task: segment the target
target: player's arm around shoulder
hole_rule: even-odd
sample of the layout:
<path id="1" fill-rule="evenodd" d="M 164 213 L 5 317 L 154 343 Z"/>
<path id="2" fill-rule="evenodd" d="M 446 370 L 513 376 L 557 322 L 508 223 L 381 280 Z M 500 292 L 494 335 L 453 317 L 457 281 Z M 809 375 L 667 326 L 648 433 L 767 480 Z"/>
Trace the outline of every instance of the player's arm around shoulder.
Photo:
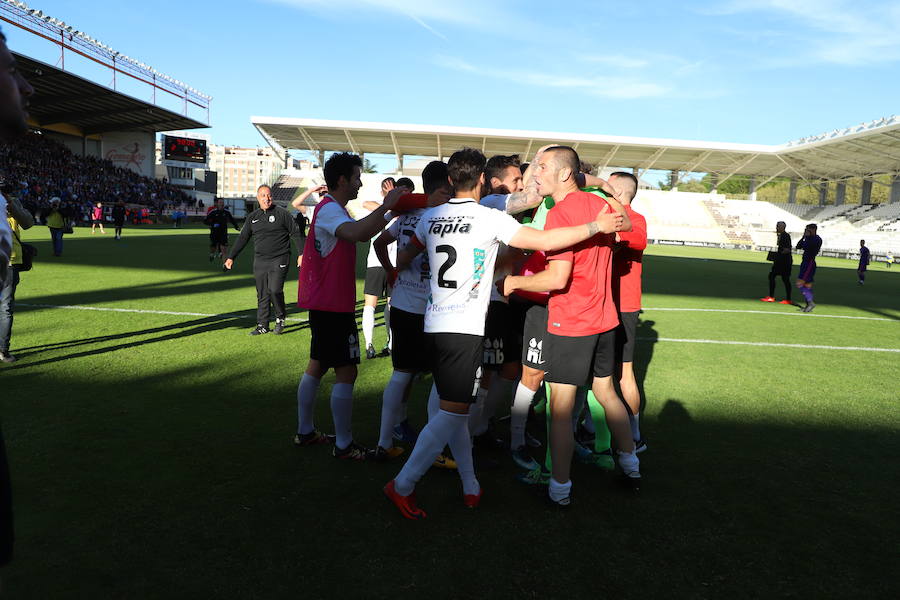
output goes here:
<path id="1" fill-rule="evenodd" d="M 588 239 L 599 233 L 613 233 L 621 230 L 623 223 L 623 216 L 617 212 L 610 212 L 606 206 L 596 215 L 594 220 L 584 224 L 567 226 L 570 222 L 567 213 L 559 210 L 564 205 L 559 205 L 550 211 L 545 231 L 523 226 L 519 229 L 510 241 L 509 245 L 524 249 L 539 250 L 549 252 L 568 248 Z"/>

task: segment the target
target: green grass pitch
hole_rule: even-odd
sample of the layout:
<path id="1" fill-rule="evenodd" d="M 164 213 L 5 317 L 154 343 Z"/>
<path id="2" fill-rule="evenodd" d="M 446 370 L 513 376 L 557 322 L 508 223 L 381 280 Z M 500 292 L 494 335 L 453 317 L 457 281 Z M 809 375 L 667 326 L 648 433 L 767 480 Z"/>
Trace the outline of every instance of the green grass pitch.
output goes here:
<path id="1" fill-rule="evenodd" d="M 479 472 L 485 499 L 477 511 L 464 510 L 455 472 L 430 472 L 418 488 L 419 503 L 430 513 L 426 522 L 404 522 L 380 491 L 401 464 L 350 464 L 332 459 L 328 448 L 296 449 L 290 442 L 296 426 L 296 385 L 309 348 L 303 313 L 292 307 L 286 335 L 251 338 L 255 303 L 249 247 L 228 275 L 208 261 L 205 229 L 126 229 L 122 242 L 81 229 L 66 238 L 63 258 L 52 258 L 47 229 L 37 226 L 23 235 L 40 250 L 34 271 L 22 274 L 11 349 L 21 360 L 0 367 L 0 406 L 13 480 L 17 538 L 14 561 L 2 573 L 5 598 L 634 598 L 897 597 L 898 476 L 900 409 L 900 270 L 873 264 L 865 286 L 857 286 L 853 262 L 822 258 L 817 275 L 815 313 L 804 316 L 794 307 L 761 303 L 768 269 L 763 253 L 651 246 L 645 258 L 645 297 L 636 362 L 647 395 L 642 427 L 650 449 L 641 455 L 645 489 L 635 496 L 619 489 L 609 474 L 576 464 L 573 471 L 575 503 L 568 512 L 549 511 L 540 495 L 514 481 L 512 461 L 498 452 L 501 467 Z M 390 375 L 390 358 L 362 363 L 355 393 L 354 430 L 358 442 L 376 443 L 382 390 Z M 316 415 L 320 428 L 331 430 L 328 400 L 333 374 L 323 379 Z M 411 422 L 422 425 L 428 379 L 419 382 L 410 403 Z M 701 343 L 676 340 L 704 340 L 822 346 L 833 348 Z M 297 297 L 294 268 L 285 289 L 289 304 Z M 146 312 L 92 311 L 72 307 L 112 308 Z M 384 343 L 384 329 L 377 328 L 376 347 Z"/>

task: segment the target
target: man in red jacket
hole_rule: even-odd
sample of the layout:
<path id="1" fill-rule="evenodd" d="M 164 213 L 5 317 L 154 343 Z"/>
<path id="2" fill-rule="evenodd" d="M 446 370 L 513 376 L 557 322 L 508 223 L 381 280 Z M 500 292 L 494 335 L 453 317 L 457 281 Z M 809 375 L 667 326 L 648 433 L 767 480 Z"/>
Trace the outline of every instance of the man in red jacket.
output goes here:
<path id="1" fill-rule="evenodd" d="M 631 427 L 636 452 L 642 452 L 646 447 L 639 430 L 639 414 L 641 402 L 641 394 L 634 374 L 633 363 L 637 324 L 641 306 L 642 255 L 647 245 L 647 227 L 645 218 L 631 208 L 631 203 L 637 191 L 637 178 L 629 172 L 616 172 L 609 176 L 609 183 L 619 191 L 619 200 L 624 207 L 632 225 L 631 232 L 617 232 L 612 268 L 612 282 L 613 292 L 620 320 L 620 324 L 616 331 L 616 364 L 622 398 L 629 410 Z"/>

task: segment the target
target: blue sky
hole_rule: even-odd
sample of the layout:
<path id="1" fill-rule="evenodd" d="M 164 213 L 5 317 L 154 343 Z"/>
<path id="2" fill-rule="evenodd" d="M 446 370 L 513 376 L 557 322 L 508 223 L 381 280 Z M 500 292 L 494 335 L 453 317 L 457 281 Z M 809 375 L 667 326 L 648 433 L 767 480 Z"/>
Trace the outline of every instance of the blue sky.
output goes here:
<path id="1" fill-rule="evenodd" d="M 150 2 L 33 0 L 28 3 L 121 51 L 212 96 L 212 141 L 232 145 L 260 145 L 264 142 L 248 121 L 251 115 L 360 120 L 577 132 L 775 144 L 896 113 L 900 102 L 900 3 L 832 0 L 743 0 L 614 2 L 573 0 L 564 3 L 503 0 L 236 0 L 179 2 L 160 0 Z M 5 25 L 11 48 L 55 62 L 50 46 Z M 92 77 L 106 84 L 108 76 L 94 73 Z"/>

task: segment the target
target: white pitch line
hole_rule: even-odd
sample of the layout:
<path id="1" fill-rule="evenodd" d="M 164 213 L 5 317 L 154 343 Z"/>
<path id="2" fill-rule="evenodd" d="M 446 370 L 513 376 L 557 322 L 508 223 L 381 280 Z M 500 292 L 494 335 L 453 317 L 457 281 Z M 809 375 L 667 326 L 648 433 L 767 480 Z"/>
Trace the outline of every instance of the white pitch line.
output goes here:
<path id="1" fill-rule="evenodd" d="M 642 310 L 649 311 L 697 312 L 731 313 L 773 315 L 783 316 L 830 318 L 895 322 L 900 323 L 900 319 L 894 319 L 878 317 L 853 316 L 821 314 L 815 313 L 789 312 L 780 312 L 756 310 L 720 309 L 690 308 L 673 308 L 651 307 L 646 307 Z"/>
<path id="2" fill-rule="evenodd" d="M 900 353 L 900 348 L 880 348 L 858 347 L 850 347 L 823 345 L 796 344 L 764 342 L 754 342 L 719 340 L 697 339 L 637 337 L 636 340 L 645 341 L 658 341 L 688 343 L 755 346 L 768 347 L 776 347 L 810 349 L 840 350 L 851 351 L 880 352 L 891 352 Z"/>
<path id="3" fill-rule="evenodd" d="M 895 352 L 900 353 L 900 349 L 890 348 L 847 347 L 837 346 L 776 343 L 768 342 L 753 342 L 718 340 L 670 338 L 655 338 L 639 337 L 638 340 L 644 341 L 715 344 L 728 345 L 744 345 L 751 346 L 838 350 L 877 352 Z M 23 306 L 43 308 L 111 312 L 181 316 L 210 317 L 224 317 L 231 316 L 241 318 L 254 318 L 253 315 L 246 315 L 233 313 L 215 314 L 188 312 L 133 309 L 71 305 L 58 305 L 17 303 L 18 306 Z M 788 313 L 770 313 L 763 311 L 750 311 L 707 309 L 651 308 L 645 310 L 695 311 L 746 312 L 766 314 L 790 314 Z M 307 322 L 302 318 L 287 318 L 288 321 Z M 868 319 L 868 317 L 842 317 L 846 318 L 855 318 Z M 875 319 L 880 320 L 891 321 L 891 319 Z"/>

